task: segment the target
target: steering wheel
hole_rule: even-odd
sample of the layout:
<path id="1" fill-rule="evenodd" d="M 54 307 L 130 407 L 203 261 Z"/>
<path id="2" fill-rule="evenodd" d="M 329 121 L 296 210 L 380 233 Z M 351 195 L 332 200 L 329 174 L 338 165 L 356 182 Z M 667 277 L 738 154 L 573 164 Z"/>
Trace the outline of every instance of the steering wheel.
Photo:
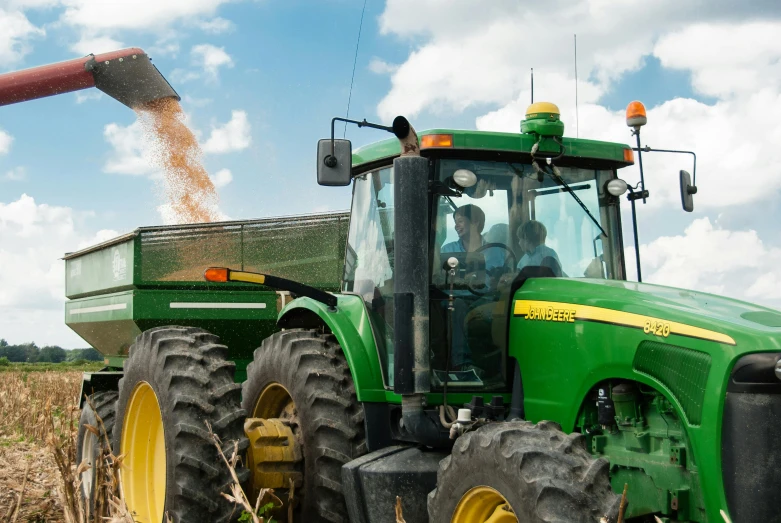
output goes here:
<path id="1" fill-rule="evenodd" d="M 482 297 L 490 293 L 494 290 L 491 285 L 485 285 L 484 282 L 479 286 L 476 284 L 482 283 L 477 281 L 479 278 L 477 272 L 471 272 L 466 278 L 467 289 L 473 294 L 477 296 Z M 491 248 L 500 248 L 509 253 L 509 257 L 512 261 L 510 267 L 514 269 L 517 264 L 517 259 L 515 254 L 506 244 L 495 242 L 485 244 L 472 252 L 475 254 L 480 253 Z M 507 256 L 505 256 L 503 267 L 506 267 Z"/>

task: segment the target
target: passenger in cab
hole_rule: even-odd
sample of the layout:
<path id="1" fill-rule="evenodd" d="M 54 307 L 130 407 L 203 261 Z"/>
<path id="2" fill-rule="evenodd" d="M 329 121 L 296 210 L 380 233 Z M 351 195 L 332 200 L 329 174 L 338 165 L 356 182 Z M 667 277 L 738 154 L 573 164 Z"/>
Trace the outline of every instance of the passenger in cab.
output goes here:
<path id="1" fill-rule="evenodd" d="M 517 234 L 520 248 L 523 255 L 518 263 L 517 268 L 522 269 L 527 266 L 541 266 L 550 268 L 553 272 L 555 276 L 559 277 L 563 275 L 561 263 L 555 250 L 545 245 L 545 241 L 547 237 L 547 230 L 543 224 L 535 220 L 529 220 L 518 228 Z"/>

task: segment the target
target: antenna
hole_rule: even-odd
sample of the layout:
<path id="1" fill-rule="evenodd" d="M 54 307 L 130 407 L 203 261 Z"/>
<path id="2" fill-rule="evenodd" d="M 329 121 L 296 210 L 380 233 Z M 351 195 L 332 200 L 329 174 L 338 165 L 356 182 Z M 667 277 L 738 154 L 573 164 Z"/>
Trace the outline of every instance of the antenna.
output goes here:
<path id="1" fill-rule="evenodd" d="M 577 36 L 578 35 L 574 34 L 574 42 L 575 80 L 575 95 L 576 117 L 576 137 L 579 137 L 579 123 L 578 100 L 578 83 L 577 60 Z"/>
<path id="2" fill-rule="evenodd" d="M 534 81 L 533 68 L 531 68 L 531 102 L 533 105 L 534 101 Z"/>
<path id="3" fill-rule="evenodd" d="M 353 66 L 350 87 L 347 104 L 346 114 L 345 118 L 349 118 L 349 113 L 352 93 L 357 62 L 357 59 L 360 43 L 361 34 L 366 5 L 366 0 L 364 2 L 360 20 Z M 346 137 L 346 128 L 347 122 L 345 122 L 343 138 Z"/>

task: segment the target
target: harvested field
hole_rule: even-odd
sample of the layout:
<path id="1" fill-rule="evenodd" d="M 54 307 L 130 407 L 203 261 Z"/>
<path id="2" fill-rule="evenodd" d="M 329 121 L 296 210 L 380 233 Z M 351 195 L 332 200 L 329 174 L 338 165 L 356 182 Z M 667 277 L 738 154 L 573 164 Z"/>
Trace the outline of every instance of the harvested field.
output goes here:
<path id="1" fill-rule="evenodd" d="M 63 507 L 58 491 L 62 482 L 61 475 L 55 462 L 51 444 L 69 437 L 73 430 L 78 413 L 73 407 L 80 388 L 81 372 L 27 372 L 12 371 L 2 373 L 0 380 L 0 521 L 37 522 L 64 521 Z"/>

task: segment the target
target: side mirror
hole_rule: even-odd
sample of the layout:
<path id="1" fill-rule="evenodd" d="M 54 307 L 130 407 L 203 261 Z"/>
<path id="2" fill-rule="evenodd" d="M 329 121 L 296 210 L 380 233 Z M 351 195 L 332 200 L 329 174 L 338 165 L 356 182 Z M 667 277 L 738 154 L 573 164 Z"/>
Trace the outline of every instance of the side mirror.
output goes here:
<path id="1" fill-rule="evenodd" d="M 350 184 L 351 180 L 351 168 L 352 156 L 351 141 L 343 139 L 322 139 L 318 141 L 317 160 L 317 180 L 319 185 L 326 186 L 346 186 Z"/>
<path id="2" fill-rule="evenodd" d="M 693 199 L 693 195 L 697 193 L 697 187 L 691 184 L 691 176 L 687 171 L 681 170 L 679 174 L 680 178 L 680 190 L 682 206 L 685 212 L 692 212 L 694 208 Z"/>

